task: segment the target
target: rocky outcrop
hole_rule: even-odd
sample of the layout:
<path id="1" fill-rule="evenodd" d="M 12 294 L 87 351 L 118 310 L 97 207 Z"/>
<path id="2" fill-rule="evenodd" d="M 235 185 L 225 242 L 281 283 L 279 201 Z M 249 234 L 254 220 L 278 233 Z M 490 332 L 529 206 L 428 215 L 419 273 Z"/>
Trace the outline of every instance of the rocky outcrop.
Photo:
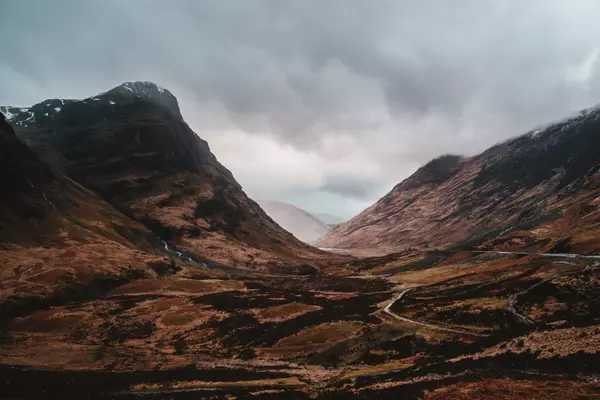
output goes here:
<path id="1" fill-rule="evenodd" d="M 493 243 L 497 246 L 509 242 L 521 247 L 537 243 L 554 243 L 548 238 L 561 234 L 593 230 L 596 222 L 598 177 L 600 154 L 596 150 L 600 144 L 600 109 L 583 110 L 580 115 L 529 133 L 495 146 L 475 157 L 444 156 L 430 162 L 398 185 L 375 204 L 329 233 L 318 244 L 322 247 L 399 249 L 414 246 L 461 246 Z M 598 244 L 585 246 L 586 251 L 595 251 Z M 583 210 L 574 212 L 573 207 Z M 581 217 L 572 217 L 579 212 Z"/>

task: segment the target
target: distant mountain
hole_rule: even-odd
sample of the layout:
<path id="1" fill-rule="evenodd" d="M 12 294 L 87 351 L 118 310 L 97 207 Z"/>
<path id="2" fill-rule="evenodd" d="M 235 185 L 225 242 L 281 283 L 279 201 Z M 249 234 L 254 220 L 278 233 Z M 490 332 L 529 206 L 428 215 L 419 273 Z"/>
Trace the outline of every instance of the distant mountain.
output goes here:
<path id="1" fill-rule="evenodd" d="M 260 200 L 258 202 L 265 211 L 279 224 L 299 239 L 310 244 L 324 235 L 331 229 L 329 225 L 323 221 L 306 211 L 290 204 L 276 201 L 270 201 Z"/>
<path id="2" fill-rule="evenodd" d="M 4 113 L 12 124 L 17 135 L 44 161 L 73 180 L 98 194 L 123 214 L 141 223 L 170 245 L 197 255 L 201 258 L 258 269 L 278 269 L 284 265 L 291 271 L 304 265 L 306 258 L 314 256 L 317 250 L 299 241 L 270 219 L 255 202 L 248 198 L 232 175 L 212 154 L 207 143 L 195 134 L 182 118 L 176 98 L 169 91 L 149 82 L 127 82 L 104 93 L 82 100 L 50 99 L 28 108 L 0 107 L 0 112 Z"/>
<path id="3" fill-rule="evenodd" d="M 314 213 L 313 215 L 315 216 L 327 224 L 331 226 L 332 225 L 338 225 L 343 222 L 344 222 L 344 219 L 330 214 L 328 213 Z"/>
<path id="4" fill-rule="evenodd" d="M 330 232 L 317 243 L 321 247 L 398 249 L 412 246 L 464 246 L 481 245 L 487 248 L 522 248 L 533 247 L 549 251 L 600 252 L 600 232 L 597 226 L 600 221 L 600 151 L 600 108 L 583 110 L 579 115 L 526 134 L 493 147 L 475 157 L 442 156 L 426 164 L 369 208 Z"/>

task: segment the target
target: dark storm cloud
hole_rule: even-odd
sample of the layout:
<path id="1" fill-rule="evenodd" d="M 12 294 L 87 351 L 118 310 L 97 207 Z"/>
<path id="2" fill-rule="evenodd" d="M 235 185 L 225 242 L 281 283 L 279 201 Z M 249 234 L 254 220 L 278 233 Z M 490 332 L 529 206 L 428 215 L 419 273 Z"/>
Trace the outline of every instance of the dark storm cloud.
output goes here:
<path id="1" fill-rule="evenodd" d="M 417 167 L 440 153 L 473 154 L 496 142 L 595 103 L 600 99 L 600 59 L 598 52 L 600 6 L 593 0 L 564 1 L 554 0 L 456 0 L 400 1 L 396 0 L 258 1 L 168 1 L 146 0 L 66 1 L 0 0 L 0 104 L 31 104 L 47 97 L 85 97 L 127 80 L 154 80 L 177 93 L 185 113 L 201 136 L 233 128 L 318 157 L 324 176 L 313 183 L 317 198 L 319 190 L 373 200 Z M 220 135 L 214 133 L 208 138 L 227 158 L 227 145 L 219 145 Z M 334 165 L 350 166 L 343 171 L 328 172 Z M 369 166 L 369 174 L 359 170 L 359 162 Z M 350 153 L 356 157 L 354 164 L 345 160 Z M 352 182 L 374 182 L 357 187 Z"/>

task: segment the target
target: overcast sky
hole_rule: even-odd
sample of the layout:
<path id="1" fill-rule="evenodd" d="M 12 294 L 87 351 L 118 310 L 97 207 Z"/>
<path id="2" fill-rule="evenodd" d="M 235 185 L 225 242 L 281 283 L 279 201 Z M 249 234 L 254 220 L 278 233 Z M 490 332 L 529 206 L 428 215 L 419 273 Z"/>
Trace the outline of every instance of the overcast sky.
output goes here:
<path id="1" fill-rule="evenodd" d="M 431 158 L 446 153 L 472 155 L 500 141 L 600 102 L 600 3 L 596 0 L 355 0 L 248 1 L 58 0 L 0 0 L 0 104 L 28 106 L 47 98 L 84 98 L 129 80 L 150 80 L 170 89 L 178 98 L 185 118 L 199 135 L 206 139 L 219 160 L 228 167 L 252 198 L 287 201 L 313 212 L 325 212 L 347 218 L 361 211 Z"/>

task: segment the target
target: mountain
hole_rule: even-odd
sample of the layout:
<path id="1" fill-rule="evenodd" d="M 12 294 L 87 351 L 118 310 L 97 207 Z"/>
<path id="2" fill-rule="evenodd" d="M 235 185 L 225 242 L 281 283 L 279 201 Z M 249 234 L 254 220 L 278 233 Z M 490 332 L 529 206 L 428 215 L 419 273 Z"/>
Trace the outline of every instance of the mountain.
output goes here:
<path id="1" fill-rule="evenodd" d="M 597 190 L 599 186 L 600 153 L 596 150 L 600 144 L 600 108 L 583 110 L 579 115 L 531 132 L 492 147 L 481 154 L 473 157 L 446 155 L 431 161 L 395 187 L 375 204 L 330 232 L 317 243 L 321 247 L 398 249 L 413 246 L 428 246 L 432 247 L 481 245 L 487 248 L 534 248 L 564 252 L 594 252 L 600 250 L 596 225 L 600 220 Z"/>
<path id="2" fill-rule="evenodd" d="M 345 221 L 344 220 L 344 219 L 340 217 L 332 215 L 328 213 L 314 213 L 313 215 L 320 219 L 322 221 L 331 226 L 332 225 L 338 225 Z"/>
<path id="3" fill-rule="evenodd" d="M 255 202 L 248 198 L 230 172 L 218 162 L 205 141 L 195 134 L 185 122 L 180 114 L 177 100 L 169 91 L 149 82 L 127 82 L 104 93 L 82 100 L 50 99 L 28 108 L 0 107 L 1 112 L 6 113 L 17 134 L 41 159 L 76 182 L 98 194 L 120 212 L 133 220 L 140 222 L 171 247 L 191 253 L 201 258 L 225 264 L 264 270 L 304 268 L 305 260 L 320 252 L 299 241 L 269 218 Z"/>
<path id="4" fill-rule="evenodd" d="M 291 204 L 275 201 L 262 200 L 258 202 L 263 209 L 279 224 L 299 239 L 307 243 L 311 243 L 326 234 L 330 229 L 328 224 L 306 211 Z"/>
<path id="5" fill-rule="evenodd" d="M 161 263 L 168 269 L 171 263 L 166 257 L 143 251 L 160 244 L 147 228 L 120 213 L 95 194 L 49 167 L 16 137 L 12 128 L 0 113 L 0 186 L 2 190 L 0 197 L 0 273 L 3 283 L 0 292 L 0 309 L 1 321 L 34 308 L 97 295 L 134 279 L 156 276 L 152 268 Z"/>

